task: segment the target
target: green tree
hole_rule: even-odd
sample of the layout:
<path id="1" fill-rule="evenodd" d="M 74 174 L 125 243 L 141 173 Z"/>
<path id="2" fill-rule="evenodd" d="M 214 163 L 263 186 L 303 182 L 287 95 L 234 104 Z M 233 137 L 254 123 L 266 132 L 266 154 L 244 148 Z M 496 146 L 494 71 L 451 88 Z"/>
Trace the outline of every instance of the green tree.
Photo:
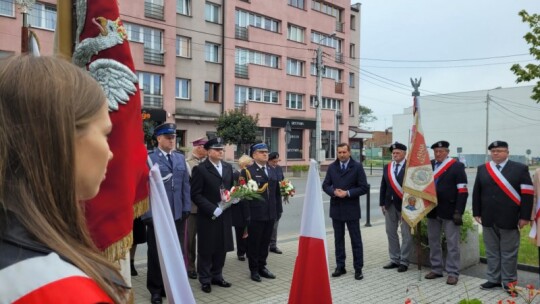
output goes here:
<path id="1" fill-rule="evenodd" d="M 226 144 L 235 144 L 239 146 L 236 152 L 240 153 L 244 150 L 243 147 L 246 144 L 250 144 L 254 142 L 256 138 L 257 125 L 258 121 L 258 113 L 255 117 L 246 114 L 240 109 L 232 109 L 222 114 L 217 120 L 217 135 L 223 138 Z"/>
<path id="2" fill-rule="evenodd" d="M 524 23 L 528 23 L 531 30 L 532 31 L 525 34 L 524 38 L 530 46 L 529 51 L 533 57 L 540 61 L 540 14 L 529 14 L 524 10 L 518 12 Z M 514 64 L 511 69 L 517 77 L 516 83 L 527 82 L 539 79 L 533 89 L 533 95 L 530 97 L 537 102 L 540 102 L 540 64 L 529 63 L 524 67 L 518 64 Z"/>
<path id="3" fill-rule="evenodd" d="M 366 127 L 366 124 L 376 121 L 377 119 L 378 118 L 373 115 L 373 111 L 369 108 L 361 105 L 359 105 L 359 122 L 360 126 L 365 127 Z"/>

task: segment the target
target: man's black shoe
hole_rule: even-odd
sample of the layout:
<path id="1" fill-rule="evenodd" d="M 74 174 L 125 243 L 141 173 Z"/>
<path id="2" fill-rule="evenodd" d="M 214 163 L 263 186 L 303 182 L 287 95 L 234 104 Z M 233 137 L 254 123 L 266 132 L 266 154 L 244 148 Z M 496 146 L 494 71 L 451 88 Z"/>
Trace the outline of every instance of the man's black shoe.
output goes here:
<path id="1" fill-rule="evenodd" d="M 245 261 L 246 260 L 245 256 L 241 255 L 238 255 L 238 260 L 241 261 Z"/>
<path id="2" fill-rule="evenodd" d="M 130 260 L 130 268 L 131 276 L 138 276 L 138 273 L 134 265 L 134 260 Z"/>
<path id="3" fill-rule="evenodd" d="M 270 279 L 275 279 L 276 277 L 275 275 L 271 273 L 268 269 L 264 268 L 260 270 L 259 271 L 259 275 L 262 277 Z"/>
<path id="4" fill-rule="evenodd" d="M 273 248 L 270 248 L 270 252 L 277 253 L 275 254 L 280 254 L 284 253 L 278 248 L 277 247 Z"/>
<path id="5" fill-rule="evenodd" d="M 202 284 L 201 289 L 202 291 L 206 293 L 210 293 L 211 291 L 211 285 L 207 283 L 206 284 Z"/>
<path id="6" fill-rule="evenodd" d="M 262 281 L 260 275 L 256 272 L 252 272 L 251 274 L 251 278 L 253 281 L 260 282 Z"/>
<path id="7" fill-rule="evenodd" d="M 338 277 L 342 275 L 346 274 L 346 270 L 345 268 L 337 267 L 333 273 L 332 272 L 332 277 Z"/>
<path id="8" fill-rule="evenodd" d="M 406 272 L 408 270 L 408 266 L 403 265 L 399 265 L 398 270 L 396 271 L 401 272 Z"/>
<path id="9" fill-rule="evenodd" d="M 390 263 L 384 266 L 383 265 L 383 269 L 389 269 L 398 268 L 399 266 L 398 264 L 391 262 Z"/>
<path id="10" fill-rule="evenodd" d="M 217 280 L 212 280 L 211 283 L 213 285 L 218 285 L 218 286 L 227 288 L 232 286 L 232 284 L 228 282 L 223 279 L 221 281 Z"/>
<path id="11" fill-rule="evenodd" d="M 502 287 L 501 283 L 495 283 L 487 281 L 487 282 L 484 283 L 480 285 L 480 289 L 487 290 L 489 290 Z"/>
<path id="12" fill-rule="evenodd" d="M 188 271 L 188 277 L 191 279 L 197 279 L 198 276 L 196 271 L 192 270 L 193 271 Z"/>
<path id="13" fill-rule="evenodd" d="M 364 276 L 363 275 L 362 271 L 356 271 L 355 274 L 355 279 L 358 280 L 362 280 Z"/>
<path id="14" fill-rule="evenodd" d="M 154 304 L 161 304 L 162 302 L 162 298 L 160 294 L 152 294 L 151 297 L 151 303 Z"/>

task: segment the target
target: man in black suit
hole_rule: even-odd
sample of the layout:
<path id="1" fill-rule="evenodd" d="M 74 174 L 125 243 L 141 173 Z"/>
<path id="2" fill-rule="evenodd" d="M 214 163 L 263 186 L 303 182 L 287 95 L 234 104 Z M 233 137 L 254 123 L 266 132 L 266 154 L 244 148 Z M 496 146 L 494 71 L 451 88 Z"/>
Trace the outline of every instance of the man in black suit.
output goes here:
<path id="1" fill-rule="evenodd" d="M 280 195 L 277 200 L 276 210 L 277 214 L 277 217 L 274 225 L 269 247 L 270 252 L 278 254 L 282 254 L 282 252 L 277 246 L 277 233 L 279 222 L 283 212 L 282 196 Z M 279 153 L 275 152 L 270 152 L 269 157 L 268 164 L 275 169 L 277 177 L 278 183 L 285 179 L 282 168 L 279 164 L 280 159 Z M 279 190 L 279 183 L 278 188 Z"/>
<path id="2" fill-rule="evenodd" d="M 336 268 L 332 276 L 338 277 L 346 273 L 345 264 L 345 226 L 346 224 L 350 236 L 353 255 L 353 263 L 355 271 L 355 279 L 360 281 L 363 277 L 362 269 L 364 264 L 363 257 L 363 247 L 360 229 L 360 220 L 361 216 L 360 201 L 360 196 L 366 194 L 369 189 L 366 176 L 362 165 L 358 162 L 351 158 L 350 147 L 347 143 L 342 143 L 337 146 L 338 159 L 329 166 L 322 186 L 325 193 L 331 197 L 330 204 L 330 216 L 332 220 L 334 230 L 335 244 Z"/>
<path id="3" fill-rule="evenodd" d="M 390 146 L 393 161 L 383 167 L 383 175 L 380 188 L 380 199 L 379 203 L 381 207 L 383 215 L 385 216 L 385 224 L 388 241 L 390 261 L 387 265 L 383 266 L 384 269 L 392 269 L 397 268 L 397 272 L 404 272 L 408 270 L 410 252 L 413 244 L 410 226 L 406 222 L 402 220 L 401 215 L 403 195 L 402 185 L 405 174 L 405 170 L 406 162 L 405 158 L 407 147 L 403 144 L 396 142 Z M 398 232 L 398 226 L 401 226 L 402 242 L 400 246 Z"/>
<path id="4" fill-rule="evenodd" d="M 222 270 L 225 262 L 226 252 L 234 250 L 232 231 L 232 221 L 230 209 L 223 210 L 218 206 L 222 199 L 221 194 L 223 190 L 229 190 L 233 185 L 233 171 L 231 165 L 223 161 L 223 141 L 220 137 L 209 140 L 203 147 L 209 152 L 206 160 L 193 168 L 191 183 L 191 199 L 198 208 L 198 218 L 197 222 L 198 242 L 197 270 L 203 291 L 207 293 L 211 292 L 211 284 L 223 287 L 231 287 L 230 283 L 224 280 Z"/>
<path id="5" fill-rule="evenodd" d="M 247 257 L 252 281 L 261 282 L 261 277 L 272 279 L 277 277 L 266 268 L 269 249 L 270 240 L 274 225 L 277 216 L 276 207 L 277 201 L 280 194 L 277 177 L 275 170 L 267 164 L 268 160 L 268 146 L 263 143 L 259 143 L 250 146 L 250 155 L 254 161 L 252 165 L 241 171 L 241 176 L 247 181 L 252 178 L 257 184 L 259 189 L 258 192 L 263 198 L 249 201 L 248 219 Z"/>
<path id="6" fill-rule="evenodd" d="M 438 141 L 431 146 L 434 152 L 435 159 L 431 161 L 434 172 L 434 179 L 436 187 L 438 205 L 427 215 L 428 219 L 427 226 L 428 238 L 430 250 L 430 257 L 431 271 L 424 277 L 427 279 L 435 279 L 443 276 L 443 257 L 441 245 L 441 232 L 443 229 L 446 240 L 447 250 L 445 269 L 448 274 L 447 284 L 452 285 L 456 285 L 458 281 L 460 266 L 460 227 L 463 223 L 462 218 L 465 208 L 468 196 L 467 183 L 467 178 L 464 165 L 452 158 L 448 157 L 449 153 L 449 142 L 445 141 Z"/>
<path id="7" fill-rule="evenodd" d="M 480 289 L 489 289 L 498 288 L 502 286 L 508 291 L 508 283 L 517 281 L 517 259 L 520 240 L 520 234 L 519 230 L 529 223 L 533 204 L 533 198 L 534 190 L 530 174 L 526 165 L 512 161 L 508 159 L 509 152 L 507 143 L 503 141 L 495 141 L 488 146 L 492 160 L 485 164 L 478 167 L 477 173 L 473 190 L 473 215 L 476 221 L 483 226 L 483 238 L 485 245 L 488 268 L 487 273 L 488 281 L 481 285 Z"/>

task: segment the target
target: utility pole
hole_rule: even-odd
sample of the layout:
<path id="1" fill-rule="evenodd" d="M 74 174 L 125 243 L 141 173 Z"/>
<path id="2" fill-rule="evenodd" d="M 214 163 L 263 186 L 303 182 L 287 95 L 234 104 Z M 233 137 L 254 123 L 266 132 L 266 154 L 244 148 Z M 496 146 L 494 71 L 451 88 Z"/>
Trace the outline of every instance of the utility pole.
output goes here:
<path id="1" fill-rule="evenodd" d="M 319 45 L 316 52 L 316 69 L 317 73 L 316 86 L 316 100 L 315 104 L 316 112 L 316 128 L 315 133 L 316 131 L 315 138 L 316 136 L 315 143 L 316 141 L 315 148 L 315 159 L 320 167 L 321 162 L 320 155 L 320 151 L 322 150 L 321 133 L 321 113 L 322 91 L 322 73 L 323 69 L 322 60 L 322 49 Z"/>
<path id="2" fill-rule="evenodd" d="M 490 98 L 489 91 L 487 92 L 486 101 L 486 116 L 485 143 L 485 161 L 486 163 L 489 161 L 488 151 L 488 144 L 489 128 L 489 108 Z"/>

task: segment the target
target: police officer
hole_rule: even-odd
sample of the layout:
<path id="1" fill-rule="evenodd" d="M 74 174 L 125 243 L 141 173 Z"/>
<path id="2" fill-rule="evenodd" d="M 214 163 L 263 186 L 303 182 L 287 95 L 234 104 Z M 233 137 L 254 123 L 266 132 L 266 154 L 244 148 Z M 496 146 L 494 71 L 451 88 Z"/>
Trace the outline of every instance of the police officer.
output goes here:
<path id="1" fill-rule="evenodd" d="M 271 237 L 270 245 L 269 250 L 274 253 L 278 254 L 282 254 L 282 252 L 277 246 L 277 233 L 279 222 L 283 212 L 283 200 L 281 194 L 277 200 L 276 210 L 277 214 L 277 217 L 274 225 L 273 230 Z M 271 167 L 275 169 L 277 175 L 278 183 L 285 179 L 282 168 L 279 164 L 280 158 L 279 153 L 275 152 L 269 153 L 269 158 L 268 163 Z M 279 185 L 278 188 L 279 190 Z"/>
<path id="2" fill-rule="evenodd" d="M 435 159 L 431 161 L 434 172 L 434 177 L 436 188 L 438 205 L 427 215 L 428 219 L 427 227 L 430 252 L 430 257 L 431 271 L 424 277 L 427 279 L 435 279 L 443 276 L 443 258 L 441 246 L 441 232 L 444 230 L 447 248 L 447 253 L 445 267 L 448 274 L 447 284 L 452 285 L 456 285 L 458 281 L 460 266 L 460 251 L 459 247 L 460 239 L 460 227 L 463 223 L 462 218 L 465 208 L 468 196 L 467 181 L 464 165 L 452 158 L 448 157 L 449 151 L 449 142 L 445 141 L 438 141 L 431 146 L 434 152 Z"/>
<path id="3" fill-rule="evenodd" d="M 175 223 L 177 232 L 182 248 L 184 248 L 183 239 L 185 223 L 191 209 L 190 190 L 189 175 L 184 156 L 175 151 L 176 139 L 176 125 L 171 123 L 166 123 L 156 127 L 154 133 L 157 139 L 158 145 L 149 155 L 152 162 L 158 164 L 166 191 L 171 210 Z M 149 211 L 142 217 L 147 225 L 147 232 L 148 250 L 147 257 L 148 263 L 147 284 L 147 288 L 151 294 L 151 303 L 156 304 L 162 303 L 162 297 L 165 293 L 161 272 L 151 211 Z"/>

